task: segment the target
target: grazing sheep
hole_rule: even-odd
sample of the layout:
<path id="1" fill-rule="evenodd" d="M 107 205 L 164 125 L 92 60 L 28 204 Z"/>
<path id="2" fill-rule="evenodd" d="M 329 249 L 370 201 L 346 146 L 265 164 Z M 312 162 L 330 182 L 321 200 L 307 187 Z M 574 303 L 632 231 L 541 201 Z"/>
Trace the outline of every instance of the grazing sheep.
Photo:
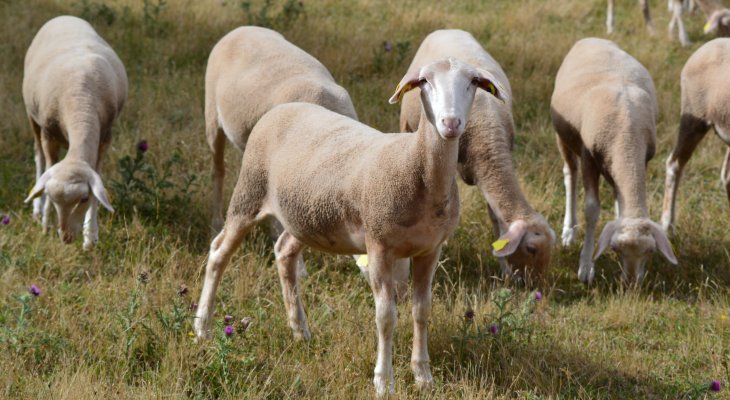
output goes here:
<path id="1" fill-rule="evenodd" d="M 695 0 L 700 9 L 703 11 L 707 19 L 704 29 L 705 34 L 716 31 L 718 37 L 730 37 L 730 10 L 726 7 L 718 0 Z"/>
<path id="2" fill-rule="evenodd" d="M 459 157 L 459 171 L 462 178 L 468 185 L 477 185 L 487 201 L 495 233 L 502 240 L 508 240 L 507 246 L 493 252 L 499 259 L 503 274 L 512 275 L 512 266 L 523 270 L 530 266 L 536 276 L 546 270 L 549 264 L 551 251 L 555 241 L 555 235 L 544 218 L 529 205 L 520 187 L 511 159 L 514 131 L 511 102 L 503 103 L 483 92 L 477 92 L 469 118 L 469 123 L 460 142 Z M 504 86 L 506 95 L 511 98 L 511 90 L 508 79 L 499 64 L 491 57 L 471 34 L 462 30 L 438 30 L 428 35 L 421 44 L 410 66 L 409 71 L 416 71 L 421 67 L 436 60 L 451 56 L 492 73 Z M 412 132 L 417 129 L 420 118 L 421 107 L 418 88 L 404 95 L 401 109 L 400 128 L 402 132 Z"/>
<path id="3" fill-rule="evenodd" d="M 110 143 L 112 123 L 119 114 L 127 96 L 127 77 L 123 64 L 112 49 L 86 21 L 72 16 L 61 16 L 48 21 L 35 36 L 25 57 L 23 97 L 35 140 L 36 182 L 25 202 L 33 201 L 33 216 L 38 218 L 42 215 L 42 224 L 45 232 L 51 228 L 51 202 L 57 211 L 60 236 L 65 243 L 71 243 L 81 230 L 83 221 L 84 233 L 83 249 L 89 249 L 98 241 L 97 200 L 109 211 L 113 211 L 98 171 L 103 157 Z M 68 145 L 68 151 L 64 159 L 58 162 L 60 145 Z"/>
<path id="4" fill-rule="evenodd" d="M 687 61 L 681 73 L 681 117 L 677 142 L 666 163 L 666 179 L 662 218 L 662 226 L 667 231 L 673 227 L 675 211 L 676 192 L 685 166 L 696 147 L 711 127 L 726 144 L 730 145 L 730 73 L 730 38 L 717 38 L 703 45 Z M 730 149 L 728 149 L 721 170 L 721 179 L 730 201 Z"/>
<path id="5" fill-rule="evenodd" d="M 655 127 L 658 110 L 654 85 L 648 72 L 641 64 L 611 41 L 593 38 L 579 40 L 566 56 L 557 74 L 551 105 L 552 122 L 556 130 L 559 148 L 565 162 L 566 212 L 562 237 L 564 246 L 571 245 L 575 239 L 577 190 L 577 170 L 580 158 L 585 194 L 585 239 L 580 258 L 579 279 L 589 284 L 594 278 L 593 248 L 594 234 L 600 211 L 599 192 L 599 179 L 602 174 L 613 188 L 617 204 L 617 219 L 606 224 L 598 241 L 597 259 L 609 244 L 620 256 L 624 278 L 642 282 L 646 262 L 656 249 L 674 265 L 677 261 L 666 235 L 659 225 L 649 219 L 645 189 L 646 165 L 655 153 Z"/>
<path id="6" fill-rule="evenodd" d="M 194 324 L 197 337 L 209 337 L 215 294 L 226 265 L 248 231 L 257 223 L 270 216 L 275 217 L 285 228 L 274 248 L 289 324 L 296 338 L 308 339 L 310 334 L 300 297 L 296 274 L 297 262 L 305 246 L 340 254 L 368 253 L 370 284 L 375 297 L 378 346 L 374 382 L 378 396 L 393 391 L 392 344 L 396 315 L 394 261 L 405 258 L 413 258 L 413 304 L 414 334 L 411 364 L 418 387 L 427 387 L 432 383 L 427 346 L 427 333 L 431 302 L 431 285 L 442 244 L 458 224 L 459 204 L 456 176 L 459 139 L 464 130 L 476 89 L 482 88 L 503 99 L 499 83 L 489 72 L 476 69 L 453 58 L 436 62 L 404 77 L 389 102 L 396 103 L 405 92 L 415 87 L 422 88 L 423 117 L 416 133 L 386 135 L 354 120 L 313 104 L 293 103 L 276 106 L 261 118 L 251 133 L 223 230 L 212 242 L 205 279 Z"/>
<path id="7" fill-rule="evenodd" d="M 309 54 L 287 41 L 281 34 L 266 28 L 246 26 L 237 28 L 226 35 L 215 45 L 209 57 L 205 80 L 205 118 L 207 139 L 213 154 L 212 228 L 217 233 L 223 225 L 222 210 L 223 181 L 225 172 L 224 152 L 227 138 L 243 153 L 249 134 L 261 116 L 276 105 L 291 102 L 307 102 L 316 104 L 357 120 L 357 114 L 347 91 L 336 83 L 326 67 Z"/>

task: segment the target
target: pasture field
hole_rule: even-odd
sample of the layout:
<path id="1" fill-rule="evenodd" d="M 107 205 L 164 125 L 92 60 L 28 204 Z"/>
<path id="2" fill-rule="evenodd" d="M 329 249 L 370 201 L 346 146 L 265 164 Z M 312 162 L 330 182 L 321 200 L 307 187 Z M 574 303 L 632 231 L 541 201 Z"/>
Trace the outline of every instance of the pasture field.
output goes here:
<path id="1" fill-rule="evenodd" d="M 209 52 L 218 39 L 238 25 L 268 25 L 323 62 L 350 93 L 362 122 L 387 132 L 397 131 L 399 108 L 386 103 L 424 36 L 438 28 L 456 27 L 471 31 L 501 64 L 512 82 L 517 130 L 514 158 L 527 197 L 560 234 L 564 205 L 562 166 L 548 112 L 554 77 L 564 55 L 576 40 L 589 36 L 605 37 L 605 0 L 486 0 L 480 1 L 290 0 L 0 0 L 0 213 L 9 215 L 9 224 L 0 226 L 0 399 L 372 398 L 376 340 L 372 294 L 351 259 L 309 251 L 304 255 L 310 275 L 301 286 L 313 338 L 310 342 L 294 342 L 288 328 L 270 242 L 264 228 L 249 236 L 228 267 L 218 294 L 215 339 L 200 344 L 191 339 L 192 310 L 200 291 L 209 242 L 210 153 L 204 138 L 203 115 L 204 70 Z M 681 265 L 674 268 L 655 255 L 642 288 L 626 289 L 621 285 L 618 261 L 610 251 L 597 262 L 596 283 L 588 288 L 577 280 L 579 247 L 557 248 L 539 302 L 532 290 L 503 283 L 489 245 L 494 239 L 483 199 L 475 188 L 460 184 L 462 210 L 460 226 L 446 247 L 436 276 L 429 342 L 435 388 L 425 398 L 619 399 L 730 398 L 730 292 L 729 202 L 720 186 L 719 171 L 726 145 L 710 133 L 690 161 L 678 193 L 678 228 L 672 242 Z M 117 124 L 102 174 L 117 213 L 100 212 L 100 243 L 93 252 L 82 252 L 80 241 L 66 246 L 54 235 L 43 235 L 23 199 L 34 183 L 33 142 L 21 96 L 23 58 L 31 39 L 45 21 L 63 13 L 87 18 L 125 62 L 130 84 L 129 99 Z M 664 182 L 664 162 L 676 139 L 680 98 L 679 73 L 688 56 L 709 38 L 701 36 L 703 16 L 684 16 L 693 46 L 685 49 L 665 34 L 669 17 L 664 0 L 651 2 L 658 35 L 648 36 L 635 1 L 618 2 L 614 41 L 645 65 L 655 80 L 660 108 L 656 156 L 649 164 L 647 191 L 652 219 L 659 219 Z M 412 328 L 409 303 L 400 304 L 394 351 L 396 398 L 418 397 L 409 365 Z M 238 321 L 232 337 L 223 335 L 223 315 L 252 319 L 246 331 Z M 227 197 L 236 178 L 241 155 L 228 151 Z M 604 182 L 600 227 L 613 216 L 611 192 Z M 720 393 L 707 390 L 711 379 L 722 382 Z M 33 283 L 43 292 L 36 298 L 27 292 Z M 136 146 L 143 139 L 150 147 L 144 154 Z M 500 324 L 496 335 L 488 331 L 491 324 Z"/>

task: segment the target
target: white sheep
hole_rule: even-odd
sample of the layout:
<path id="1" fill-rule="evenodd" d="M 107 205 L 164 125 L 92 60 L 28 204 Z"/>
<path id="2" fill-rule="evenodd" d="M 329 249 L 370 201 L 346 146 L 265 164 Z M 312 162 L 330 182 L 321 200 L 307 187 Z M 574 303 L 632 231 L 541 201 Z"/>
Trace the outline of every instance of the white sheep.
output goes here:
<path id="1" fill-rule="evenodd" d="M 580 258 L 579 279 L 585 283 L 590 283 L 594 276 L 593 249 L 594 234 L 600 211 L 599 192 L 599 179 L 602 174 L 613 188 L 617 204 L 617 219 L 606 224 L 598 241 L 597 259 L 609 244 L 620 256 L 624 278 L 641 282 L 645 272 L 645 264 L 656 248 L 672 264 L 678 263 L 666 235 L 659 225 L 650 220 L 647 208 L 645 187 L 646 165 L 655 153 L 655 133 L 658 110 L 654 85 L 648 72 L 641 64 L 611 41 L 594 38 L 579 40 L 566 56 L 557 74 L 551 105 L 551 116 L 557 135 L 559 148 L 565 163 L 566 211 L 562 239 L 565 246 L 574 243 L 576 226 L 577 176 L 579 160 L 582 172 L 585 192 L 585 239 Z"/>
<path id="2" fill-rule="evenodd" d="M 511 152 L 514 134 L 514 125 L 510 102 L 503 103 L 483 92 L 477 92 L 464 135 L 460 141 L 459 174 L 468 185 L 477 185 L 487 201 L 489 213 L 492 218 L 495 233 L 499 238 L 499 243 L 506 243 L 505 247 L 493 251 L 499 260 L 504 275 L 512 275 L 512 266 L 525 271 L 528 267 L 537 276 L 548 268 L 555 235 L 544 218 L 529 205 L 521 189 L 512 163 Z M 421 44 L 409 68 L 412 72 L 436 60 L 448 57 L 454 57 L 491 73 L 503 84 L 505 94 L 511 99 L 511 88 L 506 75 L 498 63 L 471 34 L 462 30 L 436 30 L 428 35 Z M 421 109 L 419 91 L 415 89 L 404 96 L 401 109 L 400 122 L 401 131 L 414 132 L 418 127 Z"/>
<path id="3" fill-rule="evenodd" d="M 84 249 L 89 249 L 98 241 L 97 200 L 109 211 L 113 211 L 99 173 L 101 161 L 110 143 L 112 123 L 120 113 L 127 96 L 127 77 L 123 64 L 113 50 L 86 21 L 72 16 L 61 16 L 48 21 L 35 36 L 25 57 L 23 97 L 35 140 L 36 182 L 25 202 L 33 201 L 33 215 L 37 218 L 42 217 L 44 232 L 51 228 L 51 202 L 55 207 L 58 218 L 60 236 L 65 243 L 71 243 L 81 230 L 83 221 Z M 64 159 L 58 162 L 61 145 L 68 145 L 68 151 Z"/>
<path id="4" fill-rule="evenodd" d="M 223 181 L 225 173 L 224 153 L 227 138 L 243 153 L 249 134 L 262 115 L 276 105 L 291 102 L 307 102 L 319 105 L 357 120 L 357 114 L 347 91 L 336 83 L 325 66 L 306 52 L 289 42 L 280 34 L 269 29 L 251 26 L 244 26 L 231 31 L 218 42 L 210 53 L 205 78 L 205 119 L 207 140 L 213 153 L 212 229 L 217 233 L 223 225 L 222 208 Z"/>
<path id="5" fill-rule="evenodd" d="M 310 334 L 300 297 L 296 274 L 297 262 L 305 246 L 340 254 L 367 254 L 369 259 L 369 281 L 375 297 L 378 347 L 374 379 L 377 395 L 393 392 L 392 343 L 396 319 L 394 264 L 396 259 L 413 258 L 413 304 L 414 334 L 411 364 L 418 387 L 427 387 L 432 383 L 427 346 L 427 333 L 431 302 L 431 285 L 442 245 L 458 224 L 459 204 L 456 176 L 459 139 L 464 130 L 476 89 L 482 88 L 501 98 L 500 83 L 486 71 L 476 69 L 453 58 L 433 63 L 403 78 L 390 102 L 396 103 L 406 91 L 420 87 L 424 112 L 417 133 L 384 134 L 352 119 L 313 104 L 293 103 L 276 106 L 261 118 L 250 135 L 223 229 L 212 242 L 194 327 L 197 337 L 209 337 L 216 290 L 225 267 L 245 236 L 255 224 L 271 216 L 279 220 L 285 229 L 274 248 L 289 324 L 296 338 L 308 339 Z"/>
<path id="6" fill-rule="evenodd" d="M 683 170 L 696 147 L 711 127 L 724 142 L 730 145 L 730 76 L 728 72 L 730 68 L 730 38 L 717 38 L 703 45 L 688 59 L 681 73 L 681 116 L 677 142 L 666 163 L 666 180 L 661 223 L 664 229 L 668 231 L 674 225 L 676 193 Z M 721 170 L 721 179 L 730 201 L 730 149 L 728 149 Z"/>

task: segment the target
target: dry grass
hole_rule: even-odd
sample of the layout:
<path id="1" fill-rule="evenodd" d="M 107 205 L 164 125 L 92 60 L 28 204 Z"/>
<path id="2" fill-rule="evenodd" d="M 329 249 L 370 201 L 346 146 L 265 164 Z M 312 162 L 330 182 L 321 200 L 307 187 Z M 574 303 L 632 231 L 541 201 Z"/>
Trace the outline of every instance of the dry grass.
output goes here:
<path id="1" fill-rule="evenodd" d="M 199 293 L 208 240 L 207 216 L 209 156 L 203 133 L 203 75 L 208 52 L 221 35 L 248 21 L 239 1 L 171 0 L 156 12 L 157 1 L 96 1 L 0 1 L 0 213 L 9 213 L 13 222 L 0 228 L 0 398 L 97 398 L 371 398 L 375 348 L 374 311 L 369 289 L 349 260 L 316 253 L 306 255 L 310 277 L 302 286 L 313 338 L 309 343 L 293 342 L 286 321 L 269 242 L 263 231 L 251 236 L 231 262 L 221 287 L 217 315 L 251 316 L 255 322 L 247 332 L 197 345 L 189 336 L 192 315 L 187 308 Z M 689 164 L 679 193 L 678 235 L 672 240 L 682 265 L 672 269 L 656 257 L 644 288 L 627 292 L 618 283 L 618 262 L 610 256 L 599 260 L 596 286 L 587 288 L 577 282 L 578 248 L 558 249 L 542 301 L 533 315 L 529 340 L 483 339 L 465 342 L 462 328 L 465 309 L 475 309 L 477 322 L 488 323 L 495 306 L 488 301 L 495 288 L 501 288 L 496 260 L 488 252 L 491 235 L 482 197 L 473 188 L 461 186 L 463 210 L 460 228 L 447 247 L 436 281 L 430 348 L 436 382 L 434 398 L 514 398 L 535 399 L 700 398 L 710 395 L 701 389 L 711 378 L 730 384 L 727 368 L 730 324 L 719 317 L 728 311 L 730 235 L 722 222 L 728 218 L 728 204 L 718 182 L 724 146 L 715 136 L 708 136 Z M 604 35 L 604 0 L 568 0 L 460 1 L 458 5 L 437 1 L 304 1 L 304 12 L 289 24 L 283 19 L 273 21 L 286 37 L 321 60 L 350 92 L 362 121 L 387 132 L 397 129 L 398 108 L 386 103 L 424 35 L 437 28 L 459 27 L 473 32 L 506 70 L 515 93 L 515 117 L 518 128 L 515 157 L 526 195 L 559 232 L 564 206 L 561 166 L 548 114 L 554 75 L 564 55 L 577 38 Z M 144 138 L 151 144 L 146 158 L 159 169 L 174 149 L 184 161 L 172 181 L 194 174 L 200 177 L 188 203 L 161 197 L 162 206 L 179 207 L 181 217 L 101 213 L 101 243 L 94 253 L 82 253 L 80 243 L 64 247 L 56 237 L 44 236 L 21 199 L 33 182 L 32 141 L 21 100 L 22 58 L 34 34 L 47 19 L 60 14 L 85 15 L 125 61 L 130 81 L 130 99 L 115 129 L 113 145 L 104 168 L 105 182 L 121 179 L 117 160 L 134 153 L 135 143 Z M 620 3 L 614 40 L 648 67 L 657 85 L 660 108 L 657 157 L 649 164 L 649 197 L 652 217 L 659 217 L 664 175 L 663 162 L 675 141 L 679 106 L 679 72 L 686 58 L 703 42 L 700 17 L 688 17 L 688 29 L 696 45 L 685 50 L 662 34 L 648 38 L 635 3 Z M 416 397 L 409 366 L 411 327 L 408 305 L 401 305 L 394 360 L 398 397 Z M 669 17 L 662 2 L 653 2 L 657 27 L 665 27 Z M 44 289 L 37 299 L 22 295 L 32 282 Z M 239 154 L 230 151 L 229 191 Z M 269 16 L 281 15 L 282 1 L 273 1 Z M 604 201 L 603 222 L 612 216 L 612 202 Z M 264 1 L 251 1 L 250 10 L 257 16 Z M 177 296 L 179 284 L 190 286 L 189 295 Z M 382 41 L 393 42 L 394 52 L 382 50 Z M 601 196 L 609 200 L 611 192 L 604 186 Z M 146 271 L 147 284 L 137 278 Z M 714 397 L 729 397 L 725 389 Z M 518 297 L 529 295 L 517 287 Z"/>

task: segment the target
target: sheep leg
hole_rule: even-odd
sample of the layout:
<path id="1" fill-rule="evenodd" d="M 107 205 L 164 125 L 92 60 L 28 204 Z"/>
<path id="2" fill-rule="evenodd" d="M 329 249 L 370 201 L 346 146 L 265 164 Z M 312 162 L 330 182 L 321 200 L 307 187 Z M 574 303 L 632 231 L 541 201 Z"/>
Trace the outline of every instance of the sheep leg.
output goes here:
<path id="1" fill-rule="evenodd" d="M 410 272 L 410 266 L 411 262 L 410 258 L 403 258 L 401 259 L 396 259 L 394 265 L 394 277 L 397 302 L 402 302 L 407 298 L 408 290 L 408 280 Z M 363 267 L 358 267 L 362 274 L 369 283 L 369 274 L 367 266 Z M 360 256 L 354 255 L 352 259 L 357 260 Z M 302 279 L 301 270 L 298 270 L 300 279 L 301 277 Z M 306 271 L 302 265 L 302 268 L 306 274 Z"/>
<path id="2" fill-rule="evenodd" d="M 47 170 L 58 162 L 60 147 L 59 143 L 53 140 L 49 139 L 50 137 L 48 133 L 42 130 L 41 137 L 41 148 L 42 148 L 45 160 L 45 170 Z M 43 233 L 46 234 L 50 231 L 53 226 L 52 217 L 52 202 L 48 197 L 44 195 L 45 198 L 43 206 L 44 206 L 42 219 Z"/>
<path id="3" fill-rule="evenodd" d="M 606 19 L 607 32 L 608 34 L 612 34 L 614 29 L 614 6 L 615 0 L 608 0 L 607 13 L 607 21 Z"/>
<path id="4" fill-rule="evenodd" d="M 302 257 L 302 252 L 305 246 L 289 233 L 285 231 L 281 234 L 274 247 L 275 256 L 282 289 L 283 298 L 287 313 L 289 325 L 293 332 L 295 339 L 302 340 L 300 339 L 309 340 L 311 336 L 307 323 L 305 312 L 299 295 L 298 278 L 298 273 L 297 269 L 299 264 L 303 264 Z"/>
<path id="5" fill-rule="evenodd" d="M 671 5 L 672 17 L 669 26 L 669 34 L 671 35 L 674 29 L 675 23 L 678 28 L 678 37 L 681 44 L 684 48 L 692 44 L 691 43 L 686 32 L 682 19 L 683 8 L 681 0 L 671 0 Z"/>
<path id="6" fill-rule="evenodd" d="M 662 217 L 661 218 L 662 226 L 666 232 L 673 228 L 675 213 L 676 194 L 683 170 L 686 164 L 699 143 L 706 134 L 709 129 L 709 125 L 702 120 L 686 114 L 681 117 L 678 140 L 672 152 L 666 162 L 666 175 Z"/>
<path id="7" fill-rule="evenodd" d="M 650 34 L 653 35 L 655 34 L 655 30 L 653 24 L 649 7 L 648 0 L 639 0 L 639 2 L 643 15 L 647 28 Z"/>
<path id="8" fill-rule="evenodd" d="M 566 193 L 566 208 L 562 236 L 562 241 L 564 246 L 569 246 L 574 244 L 577 226 L 577 195 L 578 161 L 577 157 L 558 136 L 558 146 L 564 161 L 563 174 L 564 172 L 564 182 Z"/>
<path id="9" fill-rule="evenodd" d="M 730 200 L 730 147 L 726 152 L 725 159 L 724 159 L 721 171 L 721 178 L 722 182 L 725 187 L 726 192 L 729 202 Z"/>
<path id="10" fill-rule="evenodd" d="M 441 245 L 436 250 L 429 254 L 413 258 L 413 283 L 412 314 L 414 326 L 414 332 L 411 365 L 417 387 L 421 390 L 428 389 L 432 386 L 433 380 L 430 369 L 430 360 L 428 352 L 428 326 L 432 301 L 432 283 L 441 251 Z"/>
<path id="11" fill-rule="evenodd" d="M 492 223 L 493 230 L 495 237 L 499 238 L 503 232 L 502 231 L 499 220 L 496 214 L 490 205 L 488 203 L 487 207 L 489 216 Z M 501 271 L 503 278 L 511 277 L 513 272 L 511 266 L 506 258 L 507 257 L 498 257 L 497 259 L 500 266 Z"/>
<path id="12" fill-rule="evenodd" d="M 211 223 L 211 228 L 214 234 L 219 232 L 223 224 L 223 202 L 222 198 L 223 194 L 223 184 L 225 173 L 225 151 L 226 139 L 223 131 L 214 125 L 206 128 L 208 131 L 212 130 L 212 132 L 207 132 L 208 142 L 213 154 L 213 163 L 212 178 L 213 188 L 212 192 Z"/>
<path id="13" fill-rule="evenodd" d="M 89 207 L 85 215 L 85 219 L 83 227 L 83 234 L 84 238 L 83 247 L 84 250 L 90 250 L 95 246 L 98 241 L 99 230 L 98 229 L 98 207 L 99 203 L 95 196 L 89 196 Z M 109 144 L 109 142 L 102 142 L 99 147 L 97 162 L 95 168 L 96 173 L 100 173 L 101 169 L 101 161 L 105 154 Z"/>
<path id="14" fill-rule="evenodd" d="M 593 260 L 594 245 L 595 239 L 595 231 L 600 211 L 599 186 L 599 172 L 592 157 L 588 154 L 587 150 L 583 150 L 581 162 L 585 194 L 584 205 L 584 212 L 586 224 L 584 242 L 580 257 L 580 262 L 578 274 L 580 281 L 587 284 L 591 283 L 594 277 L 595 271 Z"/>
<path id="15" fill-rule="evenodd" d="M 45 161 L 41 141 L 41 128 L 30 116 L 28 117 L 34 136 L 34 157 L 36 168 L 36 182 L 40 179 L 45 169 Z M 46 194 L 44 193 L 33 200 L 33 218 L 40 221 L 44 206 L 44 203 L 46 199 Z"/>
<path id="16" fill-rule="evenodd" d="M 215 295 L 223 273 L 232 255 L 240 245 L 244 237 L 253 226 L 256 221 L 252 218 L 231 218 L 230 215 L 223 229 L 215 238 L 212 242 L 208 259 L 203 287 L 199 301 L 194 324 L 194 329 L 195 333 L 198 338 L 209 338 L 212 336 L 211 327 L 211 319 L 214 308 Z"/>
<path id="17" fill-rule="evenodd" d="M 377 358 L 373 380 L 377 395 L 381 397 L 389 393 L 394 394 L 394 383 L 392 362 L 393 335 L 397 319 L 396 294 L 394 285 L 393 268 L 394 260 L 391 254 L 381 247 L 376 245 L 368 245 L 368 251 L 370 284 L 374 295 L 376 310 L 376 323 L 378 335 Z"/>

